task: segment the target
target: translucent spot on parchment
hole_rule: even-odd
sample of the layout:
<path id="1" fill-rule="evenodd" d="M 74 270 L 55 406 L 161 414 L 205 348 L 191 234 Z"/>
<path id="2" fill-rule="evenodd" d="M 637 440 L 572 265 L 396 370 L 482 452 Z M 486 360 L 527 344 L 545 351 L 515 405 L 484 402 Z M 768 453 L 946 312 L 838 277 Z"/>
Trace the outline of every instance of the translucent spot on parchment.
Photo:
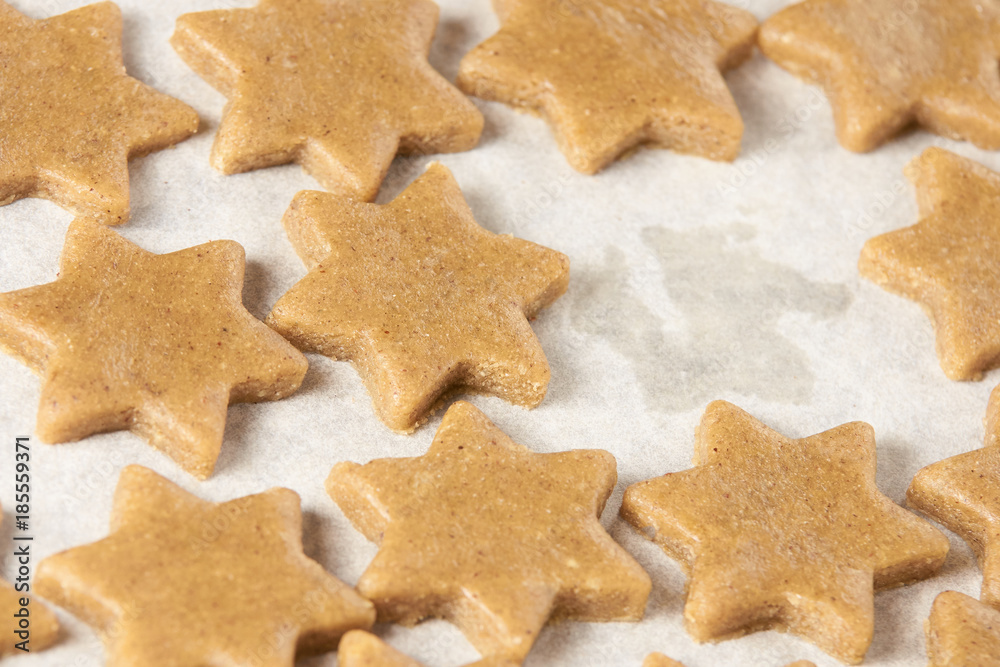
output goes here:
<path id="1" fill-rule="evenodd" d="M 723 228 L 680 232 L 654 227 L 643 230 L 642 239 L 656 257 L 664 277 L 664 287 L 674 308 L 681 313 L 684 321 L 666 326 L 665 317 L 651 309 L 630 280 L 632 270 L 622 250 L 608 246 L 602 265 L 578 271 L 572 318 L 576 328 L 604 338 L 630 362 L 652 409 L 672 412 L 701 407 L 724 392 L 795 404 L 809 401 L 814 380 L 806 354 L 777 330 L 781 316 L 789 312 L 805 312 L 823 320 L 844 313 L 853 296 L 844 285 L 813 282 L 787 267 L 763 259 L 749 242 L 756 235 L 752 227 L 734 224 Z"/>

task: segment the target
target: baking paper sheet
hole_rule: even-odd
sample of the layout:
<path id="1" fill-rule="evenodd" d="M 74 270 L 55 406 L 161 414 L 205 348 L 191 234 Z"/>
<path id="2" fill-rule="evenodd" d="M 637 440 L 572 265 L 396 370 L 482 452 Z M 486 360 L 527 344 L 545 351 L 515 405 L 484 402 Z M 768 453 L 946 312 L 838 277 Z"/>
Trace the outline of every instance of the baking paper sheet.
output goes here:
<path id="1" fill-rule="evenodd" d="M 927 464 L 981 446 L 987 398 L 1000 373 L 971 384 L 948 381 L 937 364 L 930 324 L 918 306 L 859 279 L 855 264 L 866 237 L 916 222 L 916 204 L 901 168 L 933 143 L 1000 169 L 1000 156 L 915 131 L 868 155 L 853 155 L 837 145 L 826 98 L 758 55 L 727 77 L 747 125 L 742 155 L 733 165 L 644 149 L 593 178 L 571 171 L 543 121 L 496 104 L 477 102 L 487 118 L 481 146 L 464 154 L 397 159 L 378 201 L 390 201 L 434 158 L 451 167 L 482 226 L 559 249 L 572 259 L 571 288 L 534 326 L 552 365 L 552 381 L 544 404 L 530 412 L 491 398 L 470 399 L 515 440 L 540 451 L 602 447 L 617 456 L 620 481 L 603 517 L 608 530 L 650 573 L 655 583 L 644 622 L 636 624 L 559 624 L 544 630 L 526 665 L 638 665 L 649 651 L 661 651 L 691 667 L 778 667 L 798 658 L 826 666 L 839 664 L 804 640 L 770 631 L 715 645 L 698 646 L 682 630 L 684 575 L 674 562 L 616 517 L 624 487 L 637 481 L 690 466 L 694 429 L 708 401 L 727 398 L 790 437 L 803 437 L 855 419 L 872 423 L 878 439 L 879 487 L 899 503 L 913 474 Z M 303 496 L 306 553 L 353 585 L 376 552 L 323 492 L 324 477 L 337 461 L 423 454 L 441 417 L 409 436 L 393 435 L 376 420 L 358 377 L 350 366 L 313 355 L 302 390 L 283 402 L 231 407 L 222 454 L 213 478 L 200 483 L 128 432 L 93 437 L 71 445 L 34 445 L 32 521 L 35 559 L 106 536 L 114 484 L 123 465 L 140 462 L 207 499 L 224 500 L 284 485 Z M 209 151 L 225 100 L 184 65 L 167 43 L 177 16 L 185 12 L 252 5 L 252 0 L 119 0 L 125 17 L 125 60 L 131 74 L 195 106 L 204 121 L 199 136 L 132 163 L 132 221 L 117 231 L 147 249 L 161 254 L 215 239 L 235 239 L 247 250 L 245 305 L 260 318 L 305 272 L 279 225 L 282 214 L 296 191 L 320 187 L 296 165 L 225 177 L 209 168 Z M 876 630 L 866 665 L 925 665 L 922 625 L 936 594 L 949 588 L 978 597 L 981 576 L 968 546 L 952 535 L 952 550 L 939 578 L 876 595 Z M 0 209 L 0 291 L 52 281 L 70 214 L 46 201 L 26 200 Z M 21 364 L 0 355 L 0 500 L 5 508 L 0 544 L 9 545 L 13 527 L 13 438 L 33 431 L 40 381 Z M 499 27 L 487 0 L 444 0 L 431 63 L 453 80 L 462 55 Z M 377 625 L 377 632 L 395 647 L 434 667 L 463 665 L 477 655 L 454 626 L 435 620 L 412 629 Z M 10 667 L 85 667 L 104 664 L 101 645 L 89 628 L 60 610 L 64 639 L 50 651 L 9 659 Z M 14 7 L 36 18 L 79 7 L 79 0 L 10 0 Z M 762 20 L 786 4 L 783 0 L 753 0 L 742 3 Z M 335 653 L 298 662 L 314 667 L 336 665 Z M 5 545 L 0 569 L 9 579 L 15 568 Z"/>

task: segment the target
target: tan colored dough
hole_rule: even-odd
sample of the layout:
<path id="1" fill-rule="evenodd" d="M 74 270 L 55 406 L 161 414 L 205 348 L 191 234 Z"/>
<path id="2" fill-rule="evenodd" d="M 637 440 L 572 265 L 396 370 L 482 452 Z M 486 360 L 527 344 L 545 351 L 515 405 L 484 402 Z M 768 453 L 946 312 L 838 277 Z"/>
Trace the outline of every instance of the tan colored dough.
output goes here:
<path id="1" fill-rule="evenodd" d="M 898 506 L 876 489 L 876 448 L 871 426 L 856 422 L 804 439 L 786 438 L 730 403 L 718 401 L 709 405 L 697 430 L 693 468 L 635 484 L 626 490 L 620 515 L 646 534 L 687 569 L 690 577 L 684 613 L 687 631 L 698 641 L 716 641 L 770 628 L 784 629 L 808 639 L 838 659 L 853 664 L 861 663 L 874 632 L 874 590 L 907 584 L 933 575 L 943 563 L 949 547 L 947 538 L 927 522 Z"/>
<path id="2" fill-rule="evenodd" d="M 686 667 L 681 663 L 672 659 L 661 653 L 655 652 L 648 655 L 643 662 L 642 667 Z"/>
<path id="3" fill-rule="evenodd" d="M 426 618 L 439 617 L 454 622 L 484 657 L 523 661 L 549 618 L 585 621 L 635 621 L 642 618 L 651 585 L 648 575 L 605 531 L 598 520 L 617 479 L 615 458 L 602 450 L 577 450 L 541 455 L 513 442 L 472 405 L 459 401 L 448 410 L 427 454 L 414 458 L 378 459 L 367 464 L 339 463 L 329 474 L 326 490 L 357 529 L 379 545 L 379 551 L 358 582 L 358 590 L 376 604 L 380 621 L 413 624 Z"/>
<path id="4" fill-rule="evenodd" d="M 446 394 L 473 391 L 496 395 L 519 406 L 534 407 L 544 399 L 550 376 L 548 362 L 527 320 L 565 293 L 569 278 L 569 261 L 566 255 L 520 239 L 488 232 L 478 225 L 449 169 L 436 162 L 389 205 L 363 204 L 320 192 L 300 192 L 285 215 L 284 226 L 293 245 L 308 267 L 310 273 L 279 300 L 266 321 L 301 350 L 352 362 L 371 395 L 375 412 L 386 425 L 399 432 L 411 432 L 425 420 Z"/>
<path id="5" fill-rule="evenodd" d="M 15 617 L 15 613 L 21 613 L 21 600 L 26 597 L 29 599 L 28 607 L 29 637 L 26 645 L 30 652 L 38 652 L 55 644 L 59 637 L 60 629 L 58 621 L 54 613 L 32 594 L 18 591 L 8 582 L 0 580 L 0 654 L 0 658 L 7 656 L 20 655 L 24 653 L 16 645 L 24 640 L 14 632 L 21 631 L 20 619 Z M 18 546 L 19 542 L 11 540 L 13 552 Z M 15 558 L 13 554 L 8 553 L 6 558 Z"/>
<path id="6" fill-rule="evenodd" d="M 738 66 L 751 55 L 758 23 L 750 12 L 710 0 L 514 0 L 494 0 L 502 26 L 499 32 L 467 54 L 461 63 L 458 84 L 462 90 L 479 97 L 539 112 L 551 125 L 557 142 L 572 167 L 586 174 L 596 173 L 628 150 L 639 145 L 650 145 L 718 160 L 733 160 L 738 155 L 743 131 L 742 118 L 720 72 Z"/>
<path id="7" fill-rule="evenodd" d="M 338 667 L 424 667 L 423 664 L 395 650 L 373 634 L 360 630 L 352 630 L 342 637 L 338 650 Z M 517 667 L 518 663 L 501 659 L 492 659 L 488 658 L 466 665 L 466 667 Z"/>
<path id="8" fill-rule="evenodd" d="M 970 544 L 977 556 L 983 571 L 982 601 L 1000 609 L 1000 448 L 990 447 L 949 458 L 926 467 L 919 471 L 908 488 L 907 499 L 910 506 L 921 511 L 959 535 Z"/>
<path id="9" fill-rule="evenodd" d="M 315 654 L 335 649 L 343 632 L 372 626 L 376 613 L 370 603 L 303 554 L 300 500 L 296 493 L 282 487 L 220 503 L 205 502 L 147 468 L 132 465 L 123 469 L 116 489 L 109 537 L 45 558 L 38 566 L 36 584 L 39 592 L 93 627 L 105 642 L 108 664 L 165 667 L 226 664 L 235 667 L 293 667 L 295 656 Z"/>
<path id="10" fill-rule="evenodd" d="M 846 148 L 859 153 L 873 150 L 914 122 L 942 136 L 969 141 L 983 149 L 1000 149 L 1000 2 L 993 0 L 808 0 L 784 8 L 761 26 L 759 41 L 764 54 L 795 75 L 824 87 L 831 102 L 839 141 Z"/>
<path id="11" fill-rule="evenodd" d="M 685 667 L 683 664 L 668 657 L 661 653 L 650 653 L 643 662 L 643 667 Z M 802 660 L 790 664 L 785 667 L 816 667 L 814 663 Z"/>
<path id="12" fill-rule="evenodd" d="M 38 437 L 49 444 L 76 440 L 104 431 L 131 430 L 168 455 L 191 474 L 204 479 L 212 473 L 222 445 L 229 403 L 277 400 L 298 390 L 308 366 L 302 354 L 249 313 L 241 303 L 245 258 L 243 248 L 233 241 L 216 241 L 161 256 L 145 251 L 108 228 L 80 219 L 71 223 L 62 254 L 59 277 L 52 283 L 0 294 L 0 349 L 26 364 L 43 378 L 37 421 Z"/>
<path id="13" fill-rule="evenodd" d="M 976 380 L 1000 362 L 1000 224 L 1000 175 L 973 161 L 940 148 L 929 148 L 906 167 L 906 175 L 916 188 L 920 217 L 918 224 L 870 239 L 863 248 L 859 262 L 860 274 L 889 291 L 917 301 L 931 317 L 935 328 L 937 353 L 944 373 L 952 380 Z"/>
<path id="14" fill-rule="evenodd" d="M 367 201 L 373 200 L 396 152 L 425 154 L 464 151 L 476 146 L 483 127 L 483 117 L 473 104 L 428 64 L 427 57 L 438 20 L 439 9 L 432 0 L 262 0 L 256 7 L 210 11 L 181 15 L 171 42 L 181 57 L 203 78 L 229 98 L 212 151 L 211 164 L 224 173 L 231 174 L 297 161 L 328 190 Z"/>
<path id="15" fill-rule="evenodd" d="M 126 74 L 122 59 L 122 15 L 116 4 L 104 1 L 47 19 L 31 20 L 0 0 L 0 100 L 0 206 L 24 197 L 47 198 L 81 216 L 86 216 L 105 224 L 121 224 L 129 219 L 129 188 L 128 159 L 162 149 L 187 138 L 198 130 L 198 114 L 184 103 L 156 91 Z"/>
<path id="16" fill-rule="evenodd" d="M 1000 663 L 1000 612 L 970 597 L 954 591 L 946 591 L 937 596 L 925 625 L 926 642 L 929 661 L 928 667 L 997 667 Z"/>

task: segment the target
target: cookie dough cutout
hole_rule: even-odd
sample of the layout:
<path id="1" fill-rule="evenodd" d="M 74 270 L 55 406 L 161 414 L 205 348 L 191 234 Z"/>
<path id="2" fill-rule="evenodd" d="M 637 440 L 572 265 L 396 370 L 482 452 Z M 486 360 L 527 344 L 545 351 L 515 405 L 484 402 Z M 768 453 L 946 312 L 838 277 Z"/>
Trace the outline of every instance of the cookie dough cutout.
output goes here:
<path id="1" fill-rule="evenodd" d="M 389 646 L 375 635 L 361 630 L 352 630 L 342 637 L 338 651 L 338 666 L 343 667 L 425 667 L 423 664 L 403 654 Z M 519 663 L 500 659 L 484 659 L 470 664 L 465 667 L 518 667 Z"/>
<path id="2" fill-rule="evenodd" d="M 758 23 L 750 12 L 709 0 L 572 0 L 496 0 L 493 4 L 503 25 L 498 33 L 475 48 L 462 60 L 457 85 L 467 93 L 541 114 L 550 124 L 560 149 L 573 168 L 588 175 L 596 173 L 629 150 L 640 145 L 660 147 L 717 160 L 733 161 L 739 153 L 744 125 L 721 72 L 742 64 L 752 53 Z"/>
<path id="3" fill-rule="evenodd" d="M 1000 448 L 990 447 L 949 458 L 926 467 L 918 472 L 907 491 L 907 500 L 909 505 L 934 519 L 963 538 L 976 554 L 983 572 L 982 601 L 1000 609 Z"/>
<path id="4" fill-rule="evenodd" d="M 0 206 L 28 196 L 51 200 L 76 214 L 113 226 L 129 220 L 129 159 L 168 147 L 195 134 L 200 123 L 196 112 L 184 103 L 156 91 L 126 74 L 122 58 L 122 15 L 117 6 L 109 1 L 94 4 L 47 19 L 31 20 L 0 0 L 0 100 Z"/>
<path id="5" fill-rule="evenodd" d="M 807 0 L 787 7 L 761 25 L 759 41 L 762 52 L 784 69 L 808 81 L 823 86 L 831 102 L 839 144 L 854 152 L 870 152 L 913 123 L 948 138 L 968 141 L 987 150 L 1000 149 L 1000 7 L 996 3 L 973 0 Z"/>
<path id="6" fill-rule="evenodd" d="M 653 540 L 687 569 L 690 579 L 684 613 L 687 631 L 699 642 L 721 640 L 764 629 L 783 629 L 803 637 L 849 665 L 862 662 L 874 632 L 874 590 L 906 584 L 931 576 L 943 564 L 949 545 L 947 538 L 927 522 L 890 501 L 875 486 L 876 452 L 871 426 L 854 422 L 801 440 L 784 437 L 730 403 L 718 401 L 709 405 L 696 432 L 694 468 L 632 485 L 626 491 L 620 515 L 638 529 L 651 532 Z"/>
<path id="7" fill-rule="evenodd" d="M 489 233 L 478 225 L 449 169 L 436 162 L 389 205 L 364 204 L 320 192 L 299 192 L 282 221 L 294 247 L 309 269 L 309 274 L 278 301 L 266 322 L 301 350 L 352 362 L 363 380 L 379 418 L 395 432 L 412 432 L 450 394 L 468 391 L 492 394 L 519 406 L 536 407 L 544 398 L 550 377 L 549 365 L 528 321 L 565 292 L 569 278 L 569 260 L 565 255 L 521 239 Z"/>
<path id="8" fill-rule="evenodd" d="M 311 655 L 333 650 L 346 630 L 371 627 L 376 615 L 372 605 L 302 552 L 302 525 L 299 495 L 283 487 L 221 503 L 203 501 L 147 468 L 133 465 L 123 469 L 116 489 L 109 537 L 45 558 L 39 565 L 35 582 L 39 592 L 90 625 L 104 639 L 108 664 L 153 667 L 219 664 L 241 666 L 292 667 L 296 655 Z"/>
<path id="9" fill-rule="evenodd" d="M 484 118 L 471 102 L 426 62 L 440 12 L 432 0 L 263 0 L 254 8 L 207 11 L 180 16 L 171 43 L 190 67 L 229 99 L 211 154 L 212 165 L 227 175 L 293 162 L 299 163 L 329 191 L 367 201 L 374 199 L 396 152 L 425 154 L 467 151 L 478 143 Z"/>
<path id="10" fill-rule="evenodd" d="M 925 623 L 926 644 L 930 667 L 988 667 L 1000 665 L 1000 612 L 970 597 L 954 591 L 946 591 L 937 596 L 933 604 L 929 618 Z"/>
<path id="11" fill-rule="evenodd" d="M 0 580 L 0 646 L 0 658 L 24 653 L 18 645 L 24 642 L 23 646 L 30 652 L 39 652 L 55 644 L 59 637 L 60 629 L 56 615 L 32 594 L 18 591 L 8 582 Z M 23 616 L 21 600 L 28 597 L 28 616 L 26 620 L 29 625 L 26 630 L 21 624 Z M 18 632 L 28 632 L 28 637 L 20 636 Z M 7 558 L 17 558 L 8 553 Z M 15 548 L 18 543 L 14 542 Z"/>
<path id="12" fill-rule="evenodd" d="M 243 308 L 242 291 L 245 260 L 243 248 L 233 241 L 217 241 L 160 256 L 147 252 L 106 227 L 78 218 L 69 227 L 56 282 L 0 294 L 0 348 L 43 377 L 36 427 L 39 439 L 49 443 L 75 441 L 99 432 L 129 430 L 147 440 L 196 477 L 207 478 L 212 472 L 221 448 L 229 403 L 277 400 L 298 390 L 308 366 L 300 352 Z"/>
<path id="13" fill-rule="evenodd" d="M 375 603 L 381 621 L 411 625 L 433 616 L 456 624 L 484 657 L 522 661 L 548 620 L 607 621 L 636 621 L 642 618 L 651 586 L 648 575 L 605 531 L 598 520 L 616 481 L 616 462 L 609 453 L 596 449 L 539 454 L 513 442 L 472 405 L 459 401 L 448 410 L 427 454 L 414 458 L 379 459 L 364 465 L 341 463 L 332 469 L 325 488 L 356 528 L 379 545 L 379 551 L 357 584 L 360 593 Z"/>
<path id="14" fill-rule="evenodd" d="M 975 162 L 939 148 L 929 148 L 906 167 L 905 174 L 916 188 L 920 219 L 916 225 L 871 238 L 863 248 L 859 262 L 860 274 L 887 290 L 918 302 L 933 320 L 937 352 L 943 372 L 952 380 L 976 380 L 1000 362 L 1000 224 L 1000 175 Z"/>

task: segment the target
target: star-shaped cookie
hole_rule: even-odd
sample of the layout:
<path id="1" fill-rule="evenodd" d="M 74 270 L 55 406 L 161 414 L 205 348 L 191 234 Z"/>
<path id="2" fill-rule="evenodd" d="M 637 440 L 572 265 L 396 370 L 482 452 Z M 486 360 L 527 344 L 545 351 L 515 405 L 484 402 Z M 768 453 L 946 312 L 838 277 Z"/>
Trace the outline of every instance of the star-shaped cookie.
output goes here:
<path id="1" fill-rule="evenodd" d="M 352 630 L 344 635 L 338 648 L 338 667 L 424 667 L 423 664 L 403 654 L 389 646 L 375 635 L 362 630 Z M 495 659 L 487 658 L 465 666 L 469 667 L 517 667 L 519 663 L 502 659 Z"/>
<path id="2" fill-rule="evenodd" d="M 530 242 L 491 233 L 478 226 L 451 172 L 436 162 L 389 205 L 366 204 L 315 191 L 298 193 L 283 220 L 289 238 L 311 271 L 276 303 L 266 322 L 302 350 L 353 362 L 368 389 L 378 417 L 395 431 L 412 432 L 450 391 L 470 390 L 496 395 L 521 406 L 534 407 L 544 398 L 550 375 L 548 363 L 527 320 L 562 295 L 568 286 L 569 262 L 565 255 Z"/>
<path id="3" fill-rule="evenodd" d="M 78 218 L 69 226 L 57 281 L 0 295 L 0 348 L 44 377 L 36 423 L 39 438 L 48 443 L 74 441 L 95 433 L 127 429 L 148 440 L 192 474 L 203 479 L 211 474 L 221 447 L 228 405 L 232 402 L 254 402 L 281 399 L 297 390 L 308 367 L 303 355 L 242 307 L 242 290 L 245 256 L 240 244 L 222 240 L 163 255 L 149 253 L 105 227 Z"/>
<path id="4" fill-rule="evenodd" d="M 380 621 L 412 624 L 429 617 L 442 617 L 456 624 L 483 656 L 522 661 L 549 618 L 587 621 L 640 620 L 652 585 L 644 570 L 605 532 L 598 519 L 616 482 L 616 462 L 609 453 L 596 449 L 539 454 L 513 442 L 472 405 L 458 401 L 447 412 L 427 454 L 414 458 L 380 459 L 364 465 L 343 462 L 334 467 L 327 481 L 327 491 L 358 530 L 381 547 L 357 585 L 360 593 L 375 602 Z"/>
<path id="5" fill-rule="evenodd" d="M 758 22 L 749 12 L 708 0 L 494 0 L 502 25 L 500 31 L 464 57 L 457 82 L 462 90 L 484 99 L 497 101 L 540 113 L 552 126 L 558 145 L 573 168 L 588 174 L 595 173 L 635 146 L 650 145 L 719 160 L 734 160 L 739 152 L 743 129 L 741 116 L 720 72 L 739 65 L 752 53 Z"/>
<path id="6" fill-rule="evenodd" d="M 970 597 L 954 591 L 946 591 L 937 596 L 933 604 L 929 618 L 925 624 L 926 644 L 930 667 L 994 667 L 1000 664 L 1000 612 Z"/>
<path id="7" fill-rule="evenodd" d="M 914 122 L 944 137 L 967 140 L 984 149 L 1000 149 L 1000 4 L 976 0 L 808 0 L 789 6 L 766 21 L 761 27 L 759 41 L 763 53 L 790 72 L 824 87 L 832 105 L 838 139 L 843 147 L 856 152 L 871 151 Z"/>
<path id="8" fill-rule="evenodd" d="M 7 656 L 40 651 L 55 643 L 59 634 L 59 626 L 56 616 L 33 595 L 23 589 L 25 585 L 31 585 L 28 581 L 17 580 L 17 589 L 8 582 L 0 580 L 0 629 L 0 658 Z M 11 553 L 7 553 L 7 558 L 19 559 L 18 551 L 26 547 L 31 554 L 31 542 L 12 540 Z M 24 600 L 28 600 L 27 606 L 20 603 Z"/>
<path id="9" fill-rule="evenodd" d="M 128 159 L 168 147 L 194 134 L 199 124 L 197 113 L 185 104 L 156 91 L 126 74 L 122 58 L 122 16 L 117 6 L 106 1 L 43 20 L 31 20 L 0 0 L 0 206 L 28 196 L 49 199 L 81 216 L 88 216 L 106 224 L 120 224 L 129 218 L 129 188 Z"/>
<path id="10" fill-rule="evenodd" d="M 147 468 L 133 465 L 123 469 L 115 493 L 110 535 L 104 539 L 48 557 L 39 564 L 36 579 L 39 592 L 91 625 L 104 638 L 108 665 L 141 665 L 145 667 L 172 667 L 194 665 L 231 665 L 235 667 L 292 667 L 296 654 L 314 654 L 335 649 L 341 635 L 350 629 L 371 627 L 375 617 L 373 606 L 303 553 L 300 499 L 296 493 L 283 487 L 221 503 L 203 501 Z"/>
<path id="11" fill-rule="evenodd" d="M 198 74 L 229 98 L 212 151 L 211 164 L 224 173 L 230 174 L 297 161 L 327 189 L 367 201 L 373 200 L 396 152 L 429 154 L 470 150 L 478 143 L 484 120 L 473 104 L 429 65 L 427 58 L 440 10 L 432 0 L 263 0 L 254 8 L 210 11 L 181 15 L 171 42 L 178 53 Z"/>
<path id="12" fill-rule="evenodd" d="M 694 468 L 635 484 L 626 489 L 621 515 L 631 524 L 653 535 L 653 540 L 688 569 L 690 580 L 684 614 L 688 632 L 698 641 L 718 640 L 763 629 L 782 628 L 805 637 L 841 661 L 860 663 L 871 641 L 874 627 L 874 589 L 904 584 L 932 575 L 944 563 L 949 540 L 930 524 L 892 502 L 875 488 L 875 440 L 870 425 L 855 422 L 798 441 L 782 436 L 732 404 L 720 401 L 709 404 L 696 433 Z"/>
<path id="13" fill-rule="evenodd" d="M 985 433 L 984 445 L 987 447 L 994 447 L 1000 445 L 1000 384 L 992 390 L 988 404 L 987 413 L 984 419 Z"/>
<path id="14" fill-rule="evenodd" d="M 1000 448 L 988 447 L 943 460 L 921 469 L 914 478 L 907 492 L 908 505 L 928 515 L 966 540 L 974 550 L 981 564 L 984 576 L 981 597 L 984 602 L 1000 608 Z"/>
<path id="15" fill-rule="evenodd" d="M 977 163 L 939 148 L 930 148 L 906 167 L 906 175 L 916 188 L 921 220 L 916 225 L 871 238 L 863 248 L 859 263 L 860 274 L 888 290 L 919 302 L 931 317 L 935 327 L 937 353 L 944 373 L 952 380 L 976 380 L 1000 362 L 1000 223 L 1000 175 Z"/>

